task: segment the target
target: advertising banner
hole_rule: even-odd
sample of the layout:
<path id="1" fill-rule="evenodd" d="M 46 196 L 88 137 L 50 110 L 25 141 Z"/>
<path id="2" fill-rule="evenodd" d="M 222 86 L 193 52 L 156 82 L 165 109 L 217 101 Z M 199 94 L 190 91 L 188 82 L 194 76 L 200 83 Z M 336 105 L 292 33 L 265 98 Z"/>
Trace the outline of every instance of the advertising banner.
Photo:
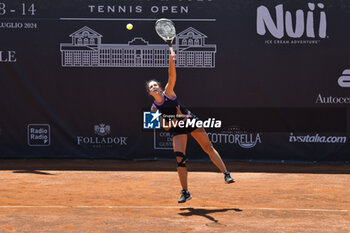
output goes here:
<path id="1" fill-rule="evenodd" d="M 210 118 L 213 126 L 218 120 L 223 125 L 206 129 L 209 139 L 225 160 L 349 161 L 350 149 L 349 139 L 350 77 L 350 2 L 339 0 L 304 1 L 300 0 L 196 0 L 152 1 L 144 0 L 88 1 L 78 0 L 42 1 L 0 0 L 0 158 L 98 158 L 135 159 L 175 159 L 172 150 L 172 134 L 162 129 L 146 129 L 145 124 L 151 125 L 154 115 L 146 115 L 154 101 L 145 88 L 145 81 L 153 79 L 158 80 L 164 87 L 168 80 L 169 46 L 156 34 L 154 26 L 158 18 L 169 18 L 175 23 L 176 31 L 173 48 L 177 56 L 175 63 L 177 75 L 175 92 L 179 101 L 204 122 Z M 189 158 L 201 160 L 210 159 L 190 136 L 187 148 Z"/>

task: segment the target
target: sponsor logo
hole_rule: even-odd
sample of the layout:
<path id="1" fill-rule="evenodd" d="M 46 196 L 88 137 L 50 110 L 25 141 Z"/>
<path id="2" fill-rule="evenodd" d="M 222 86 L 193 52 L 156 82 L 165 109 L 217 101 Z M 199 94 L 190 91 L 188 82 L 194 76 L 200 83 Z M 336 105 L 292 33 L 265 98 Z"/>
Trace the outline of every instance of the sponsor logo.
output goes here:
<path id="1" fill-rule="evenodd" d="M 111 125 L 100 124 L 94 126 L 94 131 L 97 136 L 78 136 L 77 139 L 77 144 L 80 145 L 92 145 L 93 148 L 105 148 L 110 147 L 110 148 L 116 145 L 122 146 L 127 145 L 127 137 L 120 136 L 118 137 L 111 137 L 113 136 L 104 137 L 111 133 Z"/>
<path id="2" fill-rule="evenodd" d="M 350 69 L 347 69 L 343 71 L 342 76 L 339 77 L 338 81 L 338 85 L 341 87 L 350 87 Z"/>
<path id="3" fill-rule="evenodd" d="M 0 62 L 5 63 L 12 63 L 17 61 L 16 56 L 16 52 L 14 51 L 0 51 Z"/>
<path id="4" fill-rule="evenodd" d="M 257 8 L 257 25 L 256 23 L 257 34 L 264 36 L 268 32 L 277 39 L 281 39 L 286 37 L 294 39 L 307 38 L 319 38 L 321 39 L 326 38 L 327 28 L 327 21 L 326 14 L 324 10 L 325 7 L 323 3 L 307 3 L 307 10 L 298 9 L 292 17 L 292 12 L 285 10 L 283 4 L 280 4 L 275 7 L 275 15 L 273 16 L 269 9 L 265 6 L 262 5 Z M 316 44 L 320 42 L 317 40 L 269 40 L 264 43 L 285 44 Z"/>
<path id="5" fill-rule="evenodd" d="M 346 143 L 347 139 L 347 137 L 345 136 L 321 136 L 317 133 L 316 135 L 312 135 L 296 136 L 292 133 L 290 133 L 289 142 L 292 143 L 334 143 Z"/>
<path id="6" fill-rule="evenodd" d="M 350 104 L 350 97 L 339 97 L 329 96 L 325 97 L 320 94 L 319 93 L 315 102 L 317 104 Z"/>
<path id="7" fill-rule="evenodd" d="M 204 121 L 194 118 L 191 119 L 174 121 L 172 120 L 175 116 L 165 115 L 163 115 L 163 126 L 168 127 L 172 127 L 177 128 L 175 127 L 182 128 L 221 128 L 222 123 L 221 120 L 217 120 L 214 118 L 208 118 L 208 119 Z M 187 117 L 185 116 L 177 116 L 178 117 Z"/>
<path id="8" fill-rule="evenodd" d="M 99 135 L 100 136 L 105 136 L 110 133 L 110 125 L 101 124 L 99 125 L 95 125 L 94 127 L 95 133 Z"/>
<path id="9" fill-rule="evenodd" d="M 222 123 L 221 120 L 217 120 L 214 118 L 208 118 L 207 120 L 203 121 L 199 119 L 191 117 L 193 116 L 189 113 L 188 115 L 169 115 L 161 114 L 158 109 L 156 112 L 149 112 L 147 111 L 143 113 L 143 129 L 160 129 L 161 125 L 165 128 L 202 128 L 200 127 L 207 128 L 221 128 Z M 182 118 L 182 120 L 173 120 L 175 119 L 179 119 Z"/>
<path id="10" fill-rule="evenodd" d="M 210 140 L 213 144 L 219 144 L 217 143 L 224 144 L 237 144 L 241 147 L 247 149 L 255 147 L 257 143 L 261 144 L 261 137 L 259 133 L 238 132 L 224 132 L 222 133 L 208 133 L 208 136 Z"/>
<path id="11" fill-rule="evenodd" d="M 152 44 L 141 37 L 136 37 L 123 44 L 103 44 L 102 39 L 103 35 L 86 26 L 69 35 L 72 39 L 72 43 L 61 43 L 60 46 L 62 66 L 65 67 L 142 67 L 146 68 L 155 67 L 168 67 L 168 59 L 169 49 L 167 44 Z M 177 54 L 177 58 L 175 62 L 176 67 L 191 68 L 215 68 L 215 64 L 216 44 L 206 44 L 207 35 L 191 27 L 189 27 L 176 35 L 173 46 L 174 50 Z"/>
<path id="12" fill-rule="evenodd" d="M 27 126 L 28 144 L 30 146 L 49 146 L 50 144 L 50 125 L 46 124 L 30 124 Z"/>
<path id="13" fill-rule="evenodd" d="M 143 112 L 143 129 L 160 129 L 161 127 L 160 123 L 161 119 L 161 112 L 160 114 L 158 109 L 156 112 Z"/>
<path id="14" fill-rule="evenodd" d="M 154 149 L 157 150 L 173 150 L 173 147 L 172 136 L 170 132 L 161 132 L 154 130 Z"/>

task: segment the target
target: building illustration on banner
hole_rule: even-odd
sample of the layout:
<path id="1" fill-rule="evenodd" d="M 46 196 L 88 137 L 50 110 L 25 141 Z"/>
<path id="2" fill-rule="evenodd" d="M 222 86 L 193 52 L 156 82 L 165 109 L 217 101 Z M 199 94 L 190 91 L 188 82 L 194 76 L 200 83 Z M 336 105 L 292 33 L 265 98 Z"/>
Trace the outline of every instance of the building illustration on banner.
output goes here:
<path id="1" fill-rule="evenodd" d="M 72 43 L 61 43 L 60 46 L 62 67 L 67 67 L 167 67 L 169 58 L 169 49 L 167 44 L 151 44 L 142 37 L 136 37 L 124 44 L 102 44 L 102 35 L 88 27 L 84 27 L 71 34 Z M 191 27 L 177 34 L 173 46 L 174 50 L 177 55 L 176 66 L 187 68 L 215 68 L 215 64 L 216 44 L 205 44 L 206 35 Z"/>

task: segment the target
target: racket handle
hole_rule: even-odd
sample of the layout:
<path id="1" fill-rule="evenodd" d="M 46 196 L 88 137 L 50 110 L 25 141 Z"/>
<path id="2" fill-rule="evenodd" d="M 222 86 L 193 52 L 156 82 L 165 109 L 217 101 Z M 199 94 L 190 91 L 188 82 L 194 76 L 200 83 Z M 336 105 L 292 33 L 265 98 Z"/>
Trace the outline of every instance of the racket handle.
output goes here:
<path id="1" fill-rule="evenodd" d="M 171 46 L 169 47 L 170 49 L 171 56 L 175 56 L 175 54 L 173 50 L 173 47 Z"/>

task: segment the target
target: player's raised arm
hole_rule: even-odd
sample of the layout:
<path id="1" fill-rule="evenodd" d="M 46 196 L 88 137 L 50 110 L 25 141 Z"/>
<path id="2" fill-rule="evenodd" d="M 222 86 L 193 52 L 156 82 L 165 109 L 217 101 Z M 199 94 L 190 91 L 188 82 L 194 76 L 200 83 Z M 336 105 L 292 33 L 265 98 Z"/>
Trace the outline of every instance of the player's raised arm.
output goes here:
<path id="1" fill-rule="evenodd" d="M 174 54 L 172 55 L 170 55 L 169 62 L 169 67 L 168 82 L 165 87 L 165 94 L 170 97 L 176 97 L 174 90 L 175 85 L 176 81 L 176 72 L 175 65 L 176 55 Z"/>

